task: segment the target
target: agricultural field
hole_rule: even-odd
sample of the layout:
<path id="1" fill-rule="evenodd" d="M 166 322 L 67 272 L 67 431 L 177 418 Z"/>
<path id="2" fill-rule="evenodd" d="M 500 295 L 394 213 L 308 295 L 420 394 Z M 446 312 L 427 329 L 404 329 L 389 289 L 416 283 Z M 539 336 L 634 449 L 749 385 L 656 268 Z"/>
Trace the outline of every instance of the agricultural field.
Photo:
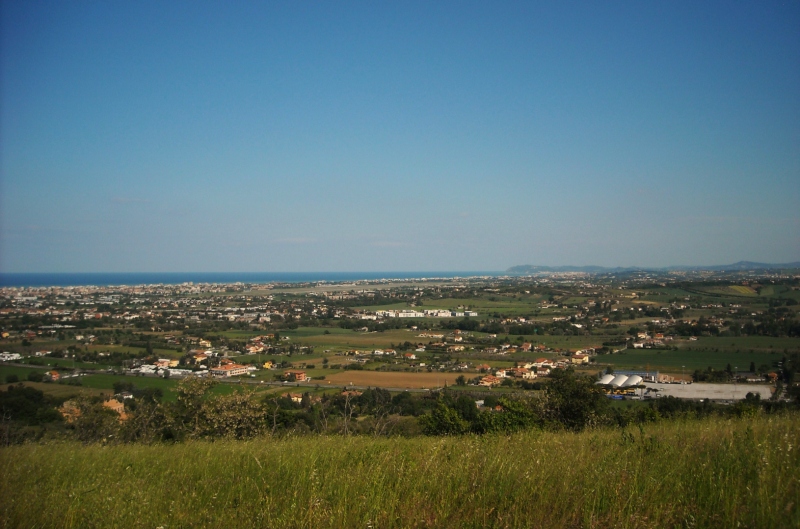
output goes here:
<path id="1" fill-rule="evenodd" d="M 98 363 L 77 361 L 67 358 L 60 358 L 48 356 L 47 357 L 33 358 L 28 358 L 23 361 L 49 370 L 54 368 L 71 369 L 96 370 L 108 369 L 108 365 Z"/>
<path id="2" fill-rule="evenodd" d="M 451 298 L 426 300 L 423 306 L 417 310 L 430 309 L 455 309 L 459 306 L 467 307 L 471 310 L 478 312 L 479 318 L 486 317 L 491 313 L 497 312 L 511 315 L 530 314 L 538 310 L 541 297 L 525 295 L 513 296 L 498 294 L 484 294 L 471 298 Z"/>
<path id="3" fill-rule="evenodd" d="M 568 350 L 572 350 L 583 349 L 589 347 L 600 347 L 604 341 L 615 338 L 614 336 L 602 335 L 580 335 L 568 336 L 546 335 L 536 335 L 523 337 L 533 345 L 543 345 L 551 349 Z"/>
<path id="4" fill-rule="evenodd" d="M 731 298 L 730 301 L 734 302 L 746 300 L 766 302 L 771 298 L 800 299 L 800 291 L 788 287 L 784 285 L 778 285 L 766 284 L 760 285 L 756 288 L 748 285 L 706 286 L 707 285 L 686 287 L 687 296 L 705 296 L 710 300 L 714 299 Z"/>
<path id="5" fill-rule="evenodd" d="M 752 361 L 757 369 L 766 364 L 770 370 L 777 370 L 776 362 L 780 361 L 785 352 L 790 353 L 797 352 L 800 345 L 796 339 L 754 336 L 750 337 L 702 337 L 695 341 L 682 340 L 671 344 L 678 350 L 660 349 L 629 349 L 610 355 L 604 355 L 596 358 L 597 365 L 610 365 L 619 369 L 641 370 L 650 369 L 679 374 L 683 368 L 686 374 L 698 369 L 704 370 L 709 367 L 719 370 L 725 369 L 728 364 L 740 371 L 748 371 Z"/>
<path id="6" fill-rule="evenodd" d="M 417 307 L 413 306 L 409 303 L 405 302 L 397 302 L 399 303 L 394 303 L 378 305 L 370 305 L 354 307 L 355 310 L 374 312 L 378 311 L 389 310 L 402 310 L 409 309 L 422 310 L 422 308 L 429 308 L 427 307 Z"/>
<path id="7" fill-rule="evenodd" d="M 288 342 L 282 342 L 283 345 L 293 344 L 298 345 L 306 345 L 315 347 L 315 353 L 319 353 L 324 349 L 329 349 L 333 351 L 344 351 L 352 349 L 364 349 L 387 348 L 392 344 L 397 344 L 406 341 L 417 341 L 415 332 L 408 329 L 392 330 L 380 332 L 370 332 L 356 331 L 334 327 L 302 327 L 295 329 L 286 329 L 279 332 L 280 336 L 289 338 Z M 226 331 L 215 335 L 237 340 L 246 340 L 265 333 L 261 332 L 239 331 Z"/>
<path id="8" fill-rule="evenodd" d="M 174 400 L 173 391 L 177 383 L 177 379 L 167 379 L 156 377 L 125 376 L 106 374 L 88 374 L 71 380 L 79 380 L 81 385 L 71 385 L 64 383 L 36 383 L 35 387 L 47 393 L 77 393 L 84 389 L 88 389 L 92 393 L 103 392 L 107 395 L 111 394 L 114 382 L 130 382 L 139 388 L 159 388 L 163 390 L 165 400 Z M 44 369 L 0 365 L 0 380 L 5 381 L 8 374 L 16 374 L 20 381 L 26 381 L 28 374 L 32 371 L 44 373 Z M 25 382 L 26 385 L 34 384 L 29 382 Z"/>
<path id="9" fill-rule="evenodd" d="M 680 340 L 673 344 L 683 349 L 704 350 L 718 350 L 728 352 L 748 352 L 771 353 L 796 352 L 800 351 L 800 340 L 788 337 L 750 336 L 730 337 L 719 337 L 705 336 L 699 337 L 696 341 Z"/>
<path id="10" fill-rule="evenodd" d="M 40 373 L 44 373 L 49 369 L 42 367 L 25 367 L 0 364 L 0 383 L 5 382 L 7 375 L 16 375 L 20 381 L 27 379 L 28 374 L 32 372 Z"/>
<path id="11" fill-rule="evenodd" d="M 315 346 L 315 353 L 310 358 L 316 357 L 324 350 L 338 351 L 357 350 L 370 351 L 376 349 L 383 349 L 398 345 L 407 341 L 414 343 L 422 343 L 426 344 L 435 339 L 428 337 L 419 337 L 423 333 L 439 333 L 443 331 L 414 331 L 407 329 L 390 330 L 381 332 L 367 332 L 336 328 L 312 327 L 280 332 L 282 336 L 289 336 L 292 343 Z M 622 332 L 605 334 L 564 336 L 550 335 L 543 335 L 499 336 L 503 340 L 513 342 L 528 341 L 536 345 L 544 345 L 550 348 L 565 349 L 578 349 L 601 345 L 603 341 L 620 337 Z M 476 339 L 488 337 L 487 333 L 473 331 L 469 334 Z"/>
<path id="12" fill-rule="evenodd" d="M 103 317 L 87 319 L 77 314 L 70 324 L 57 323 L 47 312 L 64 310 L 63 293 L 46 289 L 24 302 L 14 290 L 2 291 L 7 308 L 0 320 L 2 349 L 11 352 L 54 350 L 70 358 L 44 357 L 25 361 L 42 366 L 17 368 L 0 366 L 0 375 L 15 372 L 24 381 L 30 371 L 58 367 L 85 371 L 84 384 L 94 389 L 111 389 L 113 375 L 91 374 L 112 367 L 118 371 L 141 364 L 155 364 L 158 358 L 185 359 L 180 368 L 193 367 L 197 361 L 209 369 L 229 360 L 248 365 L 273 360 L 280 368 L 256 371 L 246 382 L 272 382 L 288 368 L 304 369 L 311 378 L 332 386 L 342 380 L 375 387 L 387 382 L 401 388 L 435 386 L 425 379 L 397 381 L 396 377 L 413 375 L 418 363 L 438 366 L 449 385 L 458 374 L 455 363 L 486 363 L 498 369 L 542 357 L 569 362 L 567 357 L 590 348 L 601 354 L 593 355 L 584 370 L 595 373 L 608 366 L 623 370 L 654 370 L 674 374 L 690 374 L 697 370 L 734 368 L 741 373 L 753 366 L 758 371 L 778 370 L 783 357 L 800 351 L 799 304 L 800 280 L 700 275 L 696 281 L 664 275 L 657 281 L 650 273 L 639 276 L 595 277 L 591 275 L 535 278 L 487 278 L 467 282 L 457 281 L 346 284 L 306 285 L 277 289 L 262 285 L 230 285 L 224 289 L 208 286 L 145 287 L 134 294 L 119 292 L 127 287 L 93 287 L 95 299 L 109 295 L 119 302 L 98 304 L 81 303 L 76 313 L 102 311 Z M 362 311 L 412 308 L 419 309 L 477 310 L 479 318 L 393 318 L 362 320 Z M 164 388 L 167 400 L 173 398 L 172 379 L 137 377 L 132 380 Z M 261 354 L 247 354 L 251 338 L 271 334 L 278 338 L 260 341 Z M 209 358 L 190 358 L 185 355 L 203 340 Z M 416 354 L 416 360 L 405 360 L 401 354 L 416 349 L 418 344 L 438 344 Z M 373 350 L 394 348 L 399 354 L 393 357 L 368 356 Z M 527 353 L 515 349 L 526 341 L 536 347 Z M 95 335 L 96 344 L 84 344 L 79 335 Z M 120 320 L 122 314 L 137 315 L 135 322 Z M 307 295 L 324 290 L 332 296 Z M 782 374 L 789 381 L 794 371 Z M 514 389 L 530 391 L 518 383 Z M 98 352 L 112 353 L 98 359 Z"/>
<path id="13" fill-rule="evenodd" d="M 111 353 L 115 352 L 126 353 L 140 354 L 144 352 L 145 348 L 127 346 L 117 345 L 89 345 L 85 347 L 88 351 L 105 352 Z M 153 354 L 161 358 L 179 358 L 184 353 L 174 350 L 176 349 L 161 348 L 157 347 L 153 347 Z"/>
<path id="14" fill-rule="evenodd" d="M 346 371 L 326 377 L 325 382 L 330 382 L 335 384 L 363 386 L 387 388 L 424 388 L 433 389 L 445 385 L 453 385 L 460 374 L 456 373 L 399 372 L 363 371 Z M 465 376 L 476 376 L 473 374 L 465 374 Z"/>
<path id="15" fill-rule="evenodd" d="M 290 337 L 293 342 L 314 346 L 315 348 L 342 351 L 351 349 L 368 350 L 383 348 L 388 348 L 393 344 L 397 345 L 406 341 L 414 342 L 423 341 L 427 343 L 430 339 L 417 338 L 418 332 L 408 329 L 390 330 L 382 332 L 366 332 L 341 329 L 331 329 L 315 328 L 314 330 L 308 329 L 299 329 L 295 331 L 288 331 L 282 334 Z M 331 334 L 325 334 L 324 330 L 329 330 Z"/>
<path id="16" fill-rule="evenodd" d="M 31 387 L 57 399 L 68 399 L 76 396 L 82 393 L 87 393 L 93 395 L 108 395 L 110 391 L 106 390 L 63 384 L 23 381 L 12 385 L 17 386 L 20 384 L 27 387 Z M 0 385 L 0 391 L 8 391 L 9 384 Z"/>
<path id="17" fill-rule="evenodd" d="M 675 374 L 684 372 L 687 376 L 696 369 L 704 370 L 709 367 L 719 370 L 724 370 L 728 364 L 740 371 L 747 371 L 751 362 L 754 362 L 757 368 L 766 363 L 773 370 L 773 363 L 781 358 L 777 353 L 740 353 L 682 349 L 676 350 L 644 349 L 628 349 L 623 352 L 596 357 L 596 365 L 612 365 L 615 369 L 630 370 L 641 370 L 658 371 Z"/>
<path id="18" fill-rule="evenodd" d="M 129 376 L 105 374 L 94 374 L 81 377 L 82 385 L 87 388 L 104 389 L 111 390 L 115 382 L 129 382 L 142 389 L 147 388 L 160 388 L 164 393 L 165 399 L 169 400 L 168 396 L 177 384 L 177 380 L 173 379 L 167 379 L 160 377 Z"/>

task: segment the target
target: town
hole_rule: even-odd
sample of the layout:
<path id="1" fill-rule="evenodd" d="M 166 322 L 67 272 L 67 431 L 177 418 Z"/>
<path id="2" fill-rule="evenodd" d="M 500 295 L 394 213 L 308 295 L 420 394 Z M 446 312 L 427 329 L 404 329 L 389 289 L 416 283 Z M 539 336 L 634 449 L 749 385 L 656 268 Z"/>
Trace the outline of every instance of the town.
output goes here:
<path id="1" fill-rule="evenodd" d="M 28 383 L 43 391 L 66 395 L 84 390 L 119 403 L 128 403 L 134 394 L 113 392 L 115 387 L 156 387 L 170 399 L 185 377 L 209 377 L 228 387 L 250 388 L 266 400 L 277 396 L 301 403 L 303 393 L 312 399 L 381 387 L 393 393 L 432 394 L 446 389 L 471 395 L 477 404 L 489 396 L 540 395 L 554 372 L 567 370 L 589 378 L 612 400 L 646 401 L 665 397 L 730 404 L 750 397 L 781 402 L 791 400 L 796 384 L 797 355 L 800 351 L 800 326 L 797 318 L 800 280 L 796 274 L 752 272 L 662 274 L 643 272 L 616 274 L 549 273 L 527 276 L 289 284 L 196 284 L 0 289 L 0 324 L 2 328 L 0 376 L 8 384 Z"/>

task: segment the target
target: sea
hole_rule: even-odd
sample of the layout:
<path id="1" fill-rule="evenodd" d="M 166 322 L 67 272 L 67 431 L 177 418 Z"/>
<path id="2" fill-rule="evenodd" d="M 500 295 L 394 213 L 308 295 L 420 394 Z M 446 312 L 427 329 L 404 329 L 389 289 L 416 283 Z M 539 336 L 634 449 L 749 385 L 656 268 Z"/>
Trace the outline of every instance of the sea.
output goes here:
<path id="1" fill-rule="evenodd" d="M 265 284 L 270 283 L 346 282 L 362 280 L 401 279 L 415 279 L 489 277 L 505 275 L 505 272 L 482 272 L 468 271 L 456 272 L 429 271 L 425 272 L 216 272 L 114 273 L 0 273 L 0 287 L 41 287 L 141 285 L 152 284 L 215 283 L 219 284 L 238 283 Z"/>

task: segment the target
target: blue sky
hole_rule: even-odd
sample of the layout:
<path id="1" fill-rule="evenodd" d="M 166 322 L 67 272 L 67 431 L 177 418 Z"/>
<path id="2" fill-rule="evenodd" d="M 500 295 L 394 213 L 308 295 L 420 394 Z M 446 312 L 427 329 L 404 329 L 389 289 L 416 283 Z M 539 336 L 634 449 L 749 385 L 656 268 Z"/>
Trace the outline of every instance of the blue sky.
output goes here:
<path id="1" fill-rule="evenodd" d="M 743 259 L 770 262 L 800 261 L 800 2 L 790 2 L 220 2 L 22 2 L 2 2 L 0 158 L 0 270 L 7 272 L 501 270 L 516 264 L 638 266 L 725 264 Z"/>

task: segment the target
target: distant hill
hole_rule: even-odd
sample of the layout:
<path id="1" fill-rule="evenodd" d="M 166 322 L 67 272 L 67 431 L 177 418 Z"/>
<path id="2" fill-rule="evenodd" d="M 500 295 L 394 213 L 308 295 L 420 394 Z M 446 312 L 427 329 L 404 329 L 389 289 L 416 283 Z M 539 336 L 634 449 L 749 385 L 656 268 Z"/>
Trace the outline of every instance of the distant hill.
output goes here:
<path id="1" fill-rule="evenodd" d="M 746 261 L 739 262 L 727 265 L 701 266 L 646 267 L 615 267 L 589 266 L 561 266 L 553 267 L 547 266 L 525 265 L 514 266 L 506 270 L 507 274 L 518 275 L 530 275 L 542 273 L 556 273 L 575 272 L 595 274 L 602 273 L 621 273 L 637 271 L 731 271 L 786 269 L 800 268 L 800 262 L 777 264 L 762 263 Z"/>
<path id="2" fill-rule="evenodd" d="M 613 268 L 598 266 L 561 266 L 553 267 L 547 266 L 522 265 L 512 267 L 506 270 L 507 274 L 522 275 L 542 273 L 560 273 L 567 272 L 598 273 L 623 272 L 627 271 L 642 270 L 639 268 L 629 268 L 619 267 Z"/>
<path id="3" fill-rule="evenodd" d="M 776 269 L 783 269 L 800 268 L 800 262 L 787 263 L 781 264 L 773 264 L 744 261 L 740 261 L 730 265 L 726 265 L 703 267 L 694 267 L 695 269 L 702 270 L 722 271 L 727 270 L 753 270 Z"/>

